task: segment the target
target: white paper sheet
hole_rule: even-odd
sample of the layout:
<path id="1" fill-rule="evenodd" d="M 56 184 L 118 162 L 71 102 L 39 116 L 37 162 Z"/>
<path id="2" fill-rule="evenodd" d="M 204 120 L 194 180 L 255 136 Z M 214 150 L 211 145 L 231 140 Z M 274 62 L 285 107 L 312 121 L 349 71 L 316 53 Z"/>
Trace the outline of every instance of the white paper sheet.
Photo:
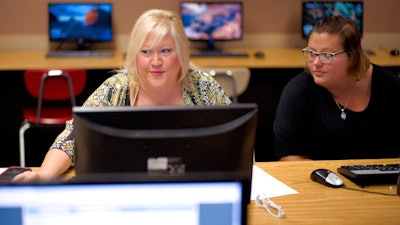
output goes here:
<path id="1" fill-rule="evenodd" d="M 251 200 L 255 200 L 257 196 L 258 195 L 264 193 L 268 197 L 274 197 L 292 194 L 297 194 L 298 192 L 280 181 L 269 174 L 260 168 L 255 165 L 253 165 L 252 185 L 251 196 Z"/>

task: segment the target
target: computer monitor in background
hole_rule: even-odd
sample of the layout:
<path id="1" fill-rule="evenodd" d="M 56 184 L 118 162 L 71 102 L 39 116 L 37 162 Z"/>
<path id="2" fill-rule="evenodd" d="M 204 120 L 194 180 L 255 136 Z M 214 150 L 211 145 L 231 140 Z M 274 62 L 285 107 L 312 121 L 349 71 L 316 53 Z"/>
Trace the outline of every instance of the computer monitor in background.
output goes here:
<path id="1" fill-rule="evenodd" d="M 67 2 L 57 3 L 53 2 L 48 4 L 48 28 L 49 40 L 55 42 L 57 41 L 61 43 L 66 42 L 76 42 L 78 50 L 84 50 L 86 47 L 86 43 L 105 42 L 111 42 L 113 37 L 112 24 L 112 3 L 65 3 Z"/>
<path id="2" fill-rule="evenodd" d="M 215 49 L 215 41 L 228 41 L 241 40 L 243 37 L 243 6 L 242 2 L 202 2 L 180 2 L 180 13 L 181 17 L 187 37 L 192 41 L 201 41 L 207 44 L 207 50 L 211 51 Z"/>
<path id="3" fill-rule="evenodd" d="M 341 15 L 348 18 L 351 18 L 356 24 L 361 36 L 363 35 L 363 2 L 361 1 L 311 1 L 307 2 L 302 2 L 302 25 L 301 29 L 303 38 L 307 38 L 310 32 L 314 26 L 320 19 L 328 16 Z"/>
<path id="4" fill-rule="evenodd" d="M 74 134 L 76 151 L 75 166 L 76 176 L 83 175 L 101 173 L 127 172 L 144 173 L 154 176 L 177 176 L 185 174 L 224 172 L 236 173 L 246 177 L 248 181 L 247 193 L 250 200 L 254 145 L 256 132 L 258 108 L 255 103 L 243 103 L 226 106 L 168 106 L 146 107 L 129 107 L 83 108 L 73 107 L 74 121 Z"/>

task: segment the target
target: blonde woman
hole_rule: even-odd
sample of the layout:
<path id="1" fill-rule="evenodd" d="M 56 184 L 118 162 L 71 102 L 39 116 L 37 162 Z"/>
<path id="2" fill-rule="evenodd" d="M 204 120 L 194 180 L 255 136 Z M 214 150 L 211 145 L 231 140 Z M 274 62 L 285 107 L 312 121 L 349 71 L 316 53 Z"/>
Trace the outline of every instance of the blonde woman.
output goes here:
<path id="1" fill-rule="evenodd" d="M 102 83 L 88 98 L 84 103 L 82 107 L 123 107 L 128 106 L 132 107 L 170 105 L 228 105 L 232 102 L 219 84 L 208 74 L 197 70 L 190 63 L 190 57 L 189 42 L 185 34 L 182 23 L 178 14 L 174 12 L 160 9 L 151 9 L 143 13 L 137 20 L 131 32 L 127 50 L 126 62 L 124 67 Z M 74 144 L 72 119 L 66 123 L 65 130 L 60 133 L 50 148 L 38 172 L 25 172 L 15 177 L 12 182 L 37 181 L 48 181 L 56 178 L 73 166 L 75 153 Z"/>

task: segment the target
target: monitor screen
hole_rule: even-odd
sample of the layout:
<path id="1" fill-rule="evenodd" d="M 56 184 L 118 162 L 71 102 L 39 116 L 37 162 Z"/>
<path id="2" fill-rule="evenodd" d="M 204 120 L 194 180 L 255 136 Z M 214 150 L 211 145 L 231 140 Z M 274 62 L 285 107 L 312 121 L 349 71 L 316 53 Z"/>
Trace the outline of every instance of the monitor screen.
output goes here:
<path id="1" fill-rule="evenodd" d="M 178 175 L 190 173 L 221 172 L 243 173 L 251 182 L 252 172 L 254 145 L 257 123 L 257 105 L 253 103 L 242 103 L 226 106 L 169 106 L 147 107 L 124 107 L 88 108 L 74 107 L 74 128 L 73 133 L 76 147 L 75 170 L 77 175 L 94 173 L 127 172 L 146 173 L 152 175 Z M 250 186 L 247 192 L 250 200 Z"/>
<path id="2" fill-rule="evenodd" d="M 113 35 L 111 18 L 112 16 L 112 3 L 48 3 L 48 9 L 49 21 L 48 25 L 49 37 L 50 41 L 71 41 L 83 44 L 85 42 L 111 42 Z"/>
<path id="3" fill-rule="evenodd" d="M 214 180 L 172 181 L 154 182 L 150 181 L 132 182 L 127 179 L 121 181 L 117 180 L 109 182 L 104 179 L 100 182 L 83 181 L 71 183 L 4 185 L 0 185 L 0 216 L 1 224 L 8 225 L 19 224 L 42 225 L 69 224 L 86 224 L 107 225 L 111 224 L 126 225 L 136 224 L 147 225 L 171 224 L 178 225 L 200 225 L 204 224 L 233 225 L 245 225 L 247 217 L 247 205 L 243 199 L 243 187 L 241 181 L 229 180 Z"/>
<path id="4" fill-rule="evenodd" d="M 215 41 L 222 41 L 241 40 L 243 36 L 243 6 L 241 2 L 180 2 L 180 13 L 186 34 L 190 41 L 207 41 L 211 43 Z"/>
<path id="5" fill-rule="evenodd" d="M 312 1 L 308 2 L 302 2 L 302 37 L 307 38 L 310 32 L 314 26 L 320 19 L 328 16 L 341 15 L 348 18 L 351 18 L 356 24 L 361 36 L 363 35 L 363 2 L 359 1 L 339 1 L 333 2 Z"/>

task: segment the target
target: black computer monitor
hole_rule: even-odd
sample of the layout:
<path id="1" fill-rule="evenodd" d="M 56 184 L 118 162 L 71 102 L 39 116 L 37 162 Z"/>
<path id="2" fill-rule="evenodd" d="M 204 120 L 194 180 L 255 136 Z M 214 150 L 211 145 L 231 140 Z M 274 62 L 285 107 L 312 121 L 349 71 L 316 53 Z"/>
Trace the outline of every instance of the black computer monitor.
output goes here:
<path id="1" fill-rule="evenodd" d="M 186 34 L 189 40 L 194 41 L 202 41 L 208 44 L 208 50 L 215 50 L 215 41 L 230 41 L 241 40 L 243 37 L 243 6 L 242 2 L 203 2 L 199 1 L 197 2 L 180 2 L 180 13 Z"/>
<path id="2" fill-rule="evenodd" d="M 76 150 L 75 166 L 76 176 L 83 175 L 101 173 L 127 172 L 144 173 L 157 176 L 174 176 L 191 173 L 229 172 L 247 176 L 249 183 L 248 196 L 250 200 L 250 187 L 252 174 L 254 145 L 256 132 L 258 108 L 255 103 L 242 103 L 225 106 L 168 106 L 146 107 L 104 107 L 89 108 L 73 107 L 74 120 L 73 124 L 74 128 L 73 132 Z"/>
<path id="3" fill-rule="evenodd" d="M 78 50 L 84 50 L 86 43 L 103 42 L 111 42 L 113 37 L 112 24 L 112 3 L 80 3 L 82 2 L 69 3 L 64 2 L 60 3 L 52 2 L 48 4 L 48 28 L 49 40 L 54 42 L 56 41 L 61 42 L 76 42 Z"/>
<path id="4" fill-rule="evenodd" d="M 348 18 L 352 19 L 356 24 L 362 38 L 363 32 L 363 1 L 306 1 L 302 3 L 302 18 L 301 31 L 303 38 L 307 38 L 310 32 L 314 26 L 320 19 L 328 16 L 341 15 Z"/>

